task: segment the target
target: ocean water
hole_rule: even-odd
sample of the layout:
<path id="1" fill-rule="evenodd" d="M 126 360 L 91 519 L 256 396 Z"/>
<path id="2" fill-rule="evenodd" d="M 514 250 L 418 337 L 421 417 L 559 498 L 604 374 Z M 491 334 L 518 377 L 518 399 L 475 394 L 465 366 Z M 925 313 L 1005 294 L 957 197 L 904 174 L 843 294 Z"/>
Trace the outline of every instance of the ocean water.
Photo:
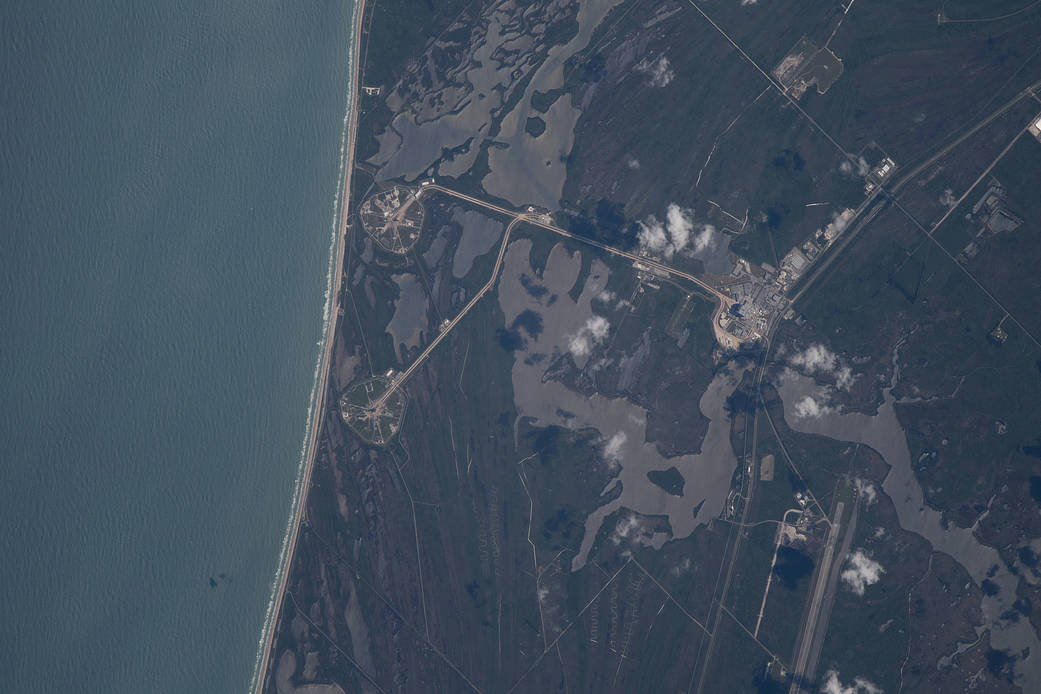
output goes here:
<path id="1" fill-rule="evenodd" d="M 252 0 L 177 2 L 7 0 L 0 9 L 0 474 L 0 692 L 245 692 L 249 686 L 296 482 L 320 343 L 346 98 L 353 3 Z"/>

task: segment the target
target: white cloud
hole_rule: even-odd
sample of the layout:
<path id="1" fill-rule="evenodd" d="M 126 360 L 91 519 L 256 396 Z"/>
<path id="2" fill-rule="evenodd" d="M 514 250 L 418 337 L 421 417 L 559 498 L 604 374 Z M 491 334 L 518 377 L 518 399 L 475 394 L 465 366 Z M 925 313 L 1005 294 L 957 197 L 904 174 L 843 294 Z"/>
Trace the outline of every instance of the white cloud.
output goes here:
<path id="1" fill-rule="evenodd" d="M 576 357 L 583 357 L 589 355 L 594 347 L 604 340 L 609 333 L 610 325 L 609 321 L 602 316 L 594 315 L 580 328 L 577 334 L 568 337 L 568 350 Z"/>
<path id="2" fill-rule="evenodd" d="M 626 513 L 618 522 L 611 538 L 612 542 L 616 545 L 620 544 L 622 540 L 627 539 L 636 531 L 640 530 L 640 521 L 638 516 L 633 513 Z"/>
<path id="3" fill-rule="evenodd" d="M 580 357 L 586 356 L 591 352 L 592 346 L 589 339 L 584 334 L 580 333 L 569 338 L 568 347 L 569 351 L 573 356 Z"/>
<path id="4" fill-rule="evenodd" d="M 740 5 L 742 6 L 746 6 L 753 5 L 757 3 L 757 0 L 740 0 Z"/>
<path id="5" fill-rule="evenodd" d="M 669 247 L 668 237 L 663 226 L 655 216 L 651 215 L 644 221 L 639 221 L 638 240 L 642 250 L 655 254 L 664 253 L 671 257 L 672 251 Z"/>
<path id="6" fill-rule="evenodd" d="M 949 189 L 945 189 L 939 199 L 940 204 L 946 207 L 952 207 L 956 205 L 957 201 L 953 193 L 953 190 L 948 188 Z"/>
<path id="7" fill-rule="evenodd" d="M 672 567 L 669 573 L 676 578 L 685 573 L 690 571 L 692 564 L 690 558 L 685 558 L 682 562 Z"/>
<path id="8" fill-rule="evenodd" d="M 639 160 L 634 157 L 629 157 L 627 161 L 627 165 L 629 169 L 634 170 L 640 170 L 640 164 Z"/>
<path id="9" fill-rule="evenodd" d="M 813 396 L 807 395 L 795 404 L 794 409 L 794 413 L 796 417 L 801 419 L 810 418 L 816 418 L 831 411 L 831 408 L 825 404 L 816 400 Z"/>
<path id="10" fill-rule="evenodd" d="M 653 87 L 662 88 L 670 84 L 674 77 L 674 72 L 670 69 L 670 64 L 666 56 L 662 55 L 656 60 L 650 61 L 646 58 L 639 63 L 636 67 L 637 70 L 649 76 L 649 84 Z"/>
<path id="11" fill-rule="evenodd" d="M 855 160 L 845 159 L 839 163 L 839 171 L 844 175 L 852 177 L 855 174 L 865 178 L 870 171 L 870 167 L 866 160 L 861 156 Z"/>
<path id="12" fill-rule="evenodd" d="M 674 203 L 667 205 L 665 223 L 660 222 L 653 214 L 644 221 L 638 222 L 638 241 L 645 254 L 660 255 L 668 259 L 689 246 L 694 228 L 693 212 Z M 714 229 L 708 231 L 703 227 L 699 235 L 704 234 L 703 243 L 711 243 Z M 701 250 L 697 246 L 697 239 L 695 239 L 695 250 Z"/>
<path id="13" fill-rule="evenodd" d="M 700 226 L 698 231 L 694 239 L 694 250 L 696 254 L 714 246 L 717 240 L 716 229 L 713 225 L 705 224 Z"/>
<path id="14" fill-rule="evenodd" d="M 797 353 L 792 356 L 790 360 L 793 364 L 804 367 L 808 371 L 812 373 L 818 371 L 829 372 L 833 371 L 837 362 L 837 356 L 826 347 L 819 344 L 813 344 L 808 347 L 802 352 Z"/>
<path id="15" fill-rule="evenodd" d="M 871 482 L 857 478 L 853 481 L 858 492 L 863 498 L 867 506 L 872 505 L 877 499 L 877 492 L 875 487 Z"/>
<path id="16" fill-rule="evenodd" d="M 848 557 L 848 568 L 842 572 L 841 578 L 850 588 L 853 592 L 860 596 L 864 595 L 866 587 L 877 583 L 885 571 L 881 564 L 871 559 L 858 549 Z"/>
<path id="17" fill-rule="evenodd" d="M 621 457 L 622 450 L 628 438 L 624 432 L 619 431 L 606 441 L 603 447 L 603 454 L 606 459 L 612 462 L 618 462 Z"/>
<path id="18" fill-rule="evenodd" d="M 831 224 L 836 235 L 842 233 L 848 225 L 848 223 L 851 215 L 841 214 L 837 212 L 832 212 Z"/>
<path id="19" fill-rule="evenodd" d="M 596 341 L 601 341 L 606 337 L 609 331 L 610 325 L 607 319 L 602 316 L 597 315 L 590 318 L 586 323 L 585 327 L 591 334 Z"/>
<path id="20" fill-rule="evenodd" d="M 683 249 L 688 245 L 693 227 L 693 220 L 691 215 L 675 204 L 671 204 L 667 207 L 666 218 L 666 228 L 669 234 L 671 244 L 677 251 Z"/>
<path id="21" fill-rule="evenodd" d="M 847 366 L 843 366 L 835 372 L 837 387 L 843 390 L 848 390 L 852 384 L 854 379 L 851 369 Z"/>
<path id="22" fill-rule="evenodd" d="M 882 694 L 882 689 L 863 677 L 856 677 L 851 684 L 846 685 L 841 682 L 838 677 L 838 673 L 834 670 L 829 670 L 826 674 L 820 691 L 826 694 Z"/>
<path id="23" fill-rule="evenodd" d="M 799 367 L 806 373 L 810 375 L 819 374 L 829 374 L 835 377 L 837 387 L 842 390 L 848 390 L 854 381 L 854 377 L 850 368 L 842 364 L 838 356 L 821 344 L 812 344 L 802 352 L 798 352 L 790 357 L 790 362 Z"/>

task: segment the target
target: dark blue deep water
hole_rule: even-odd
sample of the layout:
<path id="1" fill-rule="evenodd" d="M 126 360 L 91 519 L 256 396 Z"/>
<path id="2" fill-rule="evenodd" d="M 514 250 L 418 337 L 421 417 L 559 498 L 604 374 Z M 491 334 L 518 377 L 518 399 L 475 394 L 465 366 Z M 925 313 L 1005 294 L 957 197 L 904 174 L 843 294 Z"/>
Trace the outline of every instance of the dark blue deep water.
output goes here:
<path id="1" fill-rule="evenodd" d="M 289 513 L 305 432 L 323 314 L 348 78 L 353 3 L 252 0 L 181 2 L 7 0 L 0 9 L 0 478 L 0 692 L 244 692 L 248 688 Z"/>

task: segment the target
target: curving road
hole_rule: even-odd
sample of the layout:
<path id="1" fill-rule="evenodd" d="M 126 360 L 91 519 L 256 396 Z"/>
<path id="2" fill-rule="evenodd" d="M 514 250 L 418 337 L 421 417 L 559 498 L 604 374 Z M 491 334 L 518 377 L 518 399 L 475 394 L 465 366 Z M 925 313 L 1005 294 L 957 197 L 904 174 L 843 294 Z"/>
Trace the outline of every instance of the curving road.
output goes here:
<path id="1" fill-rule="evenodd" d="M 506 229 L 491 276 L 486 284 L 473 296 L 456 317 L 444 325 L 435 338 L 406 370 L 396 376 L 388 390 L 369 406 L 374 410 L 381 408 L 386 402 L 426 360 L 434 350 L 460 321 L 495 285 L 512 231 L 517 224 L 525 222 L 556 234 L 597 248 L 605 252 L 637 262 L 667 275 L 681 278 L 689 281 L 708 292 L 719 300 L 720 304 L 713 316 L 714 325 L 719 314 L 734 302 L 732 298 L 694 276 L 640 255 L 627 252 L 575 234 L 542 221 L 538 215 L 512 211 L 494 204 L 436 184 L 429 183 L 422 186 L 416 196 L 418 200 L 426 191 L 436 191 L 512 218 Z"/>

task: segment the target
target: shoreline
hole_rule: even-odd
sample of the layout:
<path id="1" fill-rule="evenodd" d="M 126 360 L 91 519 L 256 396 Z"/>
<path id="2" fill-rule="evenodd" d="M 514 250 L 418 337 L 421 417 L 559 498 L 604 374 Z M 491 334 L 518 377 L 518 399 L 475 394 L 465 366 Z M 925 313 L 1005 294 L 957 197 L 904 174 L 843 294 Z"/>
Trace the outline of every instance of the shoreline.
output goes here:
<path id="1" fill-rule="evenodd" d="M 324 348 L 314 385 L 316 392 L 312 399 L 309 430 L 307 434 L 302 474 L 293 495 L 294 504 L 276 575 L 277 586 L 273 591 L 262 630 L 260 646 L 249 691 L 253 694 L 260 694 L 265 683 L 276 632 L 301 525 L 303 520 L 313 470 L 324 421 L 332 351 L 338 324 L 347 228 L 351 207 L 350 191 L 352 181 L 358 119 L 359 83 L 362 46 L 362 32 L 366 0 L 357 0 L 354 16 L 354 33 L 349 76 L 349 90 L 341 166 L 342 176 L 336 222 L 334 248 L 330 261 L 331 278 L 325 308 L 326 328 L 324 338 Z"/>

